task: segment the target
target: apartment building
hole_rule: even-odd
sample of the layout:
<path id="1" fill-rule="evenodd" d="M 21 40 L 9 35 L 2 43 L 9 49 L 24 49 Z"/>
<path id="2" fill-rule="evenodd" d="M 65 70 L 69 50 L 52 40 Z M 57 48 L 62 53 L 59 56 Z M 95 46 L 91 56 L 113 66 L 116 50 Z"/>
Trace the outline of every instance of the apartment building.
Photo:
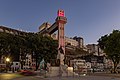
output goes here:
<path id="1" fill-rule="evenodd" d="M 77 41 L 72 38 L 65 37 L 65 45 L 69 45 L 77 47 L 79 45 L 78 42 L 79 41 Z"/>
<path id="2" fill-rule="evenodd" d="M 92 53 L 97 56 L 102 56 L 106 54 L 102 51 L 104 50 L 101 50 L 99 46 L 96 44 L 89 44 L 85 46 L 88 48 L 89 53 Z"/>

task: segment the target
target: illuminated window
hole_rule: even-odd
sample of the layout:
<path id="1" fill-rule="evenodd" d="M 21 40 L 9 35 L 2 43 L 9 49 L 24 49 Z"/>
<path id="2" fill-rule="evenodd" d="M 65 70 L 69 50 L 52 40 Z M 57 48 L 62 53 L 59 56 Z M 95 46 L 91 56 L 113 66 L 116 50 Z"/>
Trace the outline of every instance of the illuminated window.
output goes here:
<path id="1" fill-rule="evenodd" d="M 63 16 L 64 18 L 64 11 L 62 10 L 58 10 L 58 16 Z"/>

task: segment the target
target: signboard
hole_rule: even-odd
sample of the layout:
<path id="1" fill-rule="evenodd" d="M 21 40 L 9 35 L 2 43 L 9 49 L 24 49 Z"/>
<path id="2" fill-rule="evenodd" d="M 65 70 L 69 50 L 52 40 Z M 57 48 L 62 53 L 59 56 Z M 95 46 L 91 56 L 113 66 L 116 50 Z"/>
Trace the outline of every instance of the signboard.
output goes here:
<path id="1" fill-rule="evenodd" d="M 58 16 L 64 17 L 65 15 L 64 14 L 64 10 L 58 10 Z"/>

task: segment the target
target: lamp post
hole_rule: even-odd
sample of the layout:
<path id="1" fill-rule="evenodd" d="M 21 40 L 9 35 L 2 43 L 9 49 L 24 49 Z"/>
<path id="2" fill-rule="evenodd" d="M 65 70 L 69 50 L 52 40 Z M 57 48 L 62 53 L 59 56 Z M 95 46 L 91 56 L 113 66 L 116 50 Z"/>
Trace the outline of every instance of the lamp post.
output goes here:
<path id="1" fill-rule="evenodd" d="M 6 62 L 10 62 L 10 58 L 6 58 Z"/>
<path id="2" fill-rule="evenodd" d="M 9 70 L 9 66 L 10 58 L 7 57 L 6 59 L 6 63 L 7 71 Z"/>

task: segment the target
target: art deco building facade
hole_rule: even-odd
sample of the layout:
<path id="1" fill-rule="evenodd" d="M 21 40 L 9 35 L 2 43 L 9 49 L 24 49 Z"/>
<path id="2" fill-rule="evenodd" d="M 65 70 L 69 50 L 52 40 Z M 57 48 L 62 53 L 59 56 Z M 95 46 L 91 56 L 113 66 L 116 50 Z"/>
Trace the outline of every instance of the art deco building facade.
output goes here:
<path id="1" fill-rule="evenodd" d="M 0 26 L 0 32 L 11 33 L 9 34 L 18 35 L 25 35 L 29 32 L 26 32 L 14 29 L 9 28 L 2 26 Z"/>

